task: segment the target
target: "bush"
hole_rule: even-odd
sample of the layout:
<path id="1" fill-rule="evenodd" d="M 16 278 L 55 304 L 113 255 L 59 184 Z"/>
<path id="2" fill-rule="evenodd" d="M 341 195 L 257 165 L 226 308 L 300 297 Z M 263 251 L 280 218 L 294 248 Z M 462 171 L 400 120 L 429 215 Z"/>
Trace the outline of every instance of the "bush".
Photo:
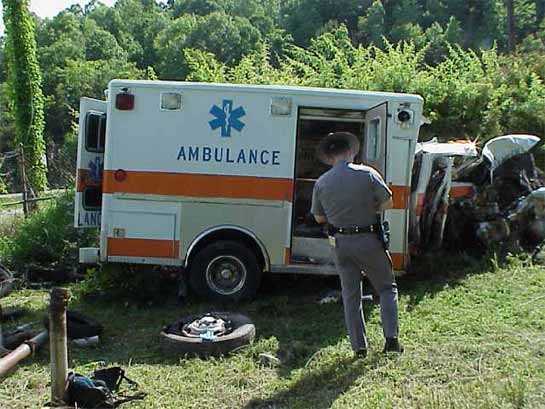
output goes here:
<path id="1" fill-rule="evenodd" d="M 0 194 L 3 194 L 8 193 L 7 187 L 1 176 L 0 177 Z"/>
<path id="2" fill-rule="evenodd" d="M 153 302 L 164 302 L 168 295 L 174 295 L 174 290 L 176 286 L 175 280 L 178 273 L 174 270 L 171 272 L 156 266 L 148 265 L 106 264 L 100 266 L 89 268 L 86 272 L 86 277 L 80 284 L 78 290 L 81 295 L 86 296 L 102 295 L 114 299 L 135 301 L 139 304 L 149 304 Z"/>
<path id="3" fill-rule="evenodd" d="M 432 124 L 423 128 L 421 134 L 424 139 L 436 135 L 443 140 L 466 138 L 483 142 L 493 137 L 512 132 L 541 134 L 545 128 L 545 122 L 541 113 L 545 108 L 545 56 L 534 52 L 531 56 L 517 55 L 501 56 L 496 49 L 477 51 L 467 50 L 444 42 L 445 54 L 432 66 L 426 62 L 430 49 L 438 46 L 430 40 L 426 43 L 409 41 L 392 44 L 385 41 L 384 47 L 353 45 L 346 28 L 342 25 L 312 40 L 308 49 L 293 47 L 286 51 L 286 55 L 273 66 L 267 47 L 261 47 L 243 58 L 238 65 L 231 67 L 214 60 L 212 55 L 193 50 L 186 52 L 186 57 L 190 63 L 188 78 L 201 81 L 219 81 L 258 84 L 278 84 L 411 93 L 419 94 L 425 98 L 424 115 L 432 120 Z"/>
<path id="4" fill-rule="evenodd" d="M 19 221 L 17 218 L 5 217 L 0 219 L 0 264 L 7 263 L 6 256 L 12 247 L 12 242 L 16 232 L 18 228 Z"/>
<path id="5" fill-rule="evenodd" d="M 39 209 L 26 219 L 17 224 L 17 229 L 8 235 L 4 235 L 0 240 L 0 257 L 4 262 L 19 271 L 28 264 L 35 264 L 43 266 L 55 266 L 59 268 L 74 269 L 78 264 L 78 247 L 92 246 L 96 243 L 97 231 L 93 229 L 77 229 L 73 227 L 74 213 L 74 192 L 68 192 L 49 203 L 42 203 Z"/>
<path id="6" fill-rule="evenodd" d="M 56 270 L 70 272 L 79 267 L 79 247 L 97 247 L 98 233 L 97 229 L 77 229 L 73 226 L 74 214 L 74 191 L 65 193 L 49 203 L 42 202 L 40 209 L 26 219 L 18 218 L 5 218 L 0 225 L 0 263 L 5 264 L 17 271 L 22 271 L 29 266 L 52 267 Z M 131 299 L 147 303 L 153 300 L 164 299 L 165 294 L 174 294 L 173 276 L 169 271 L 153 266 L 106 265 L 89 268 L 86 272 L 86 278 L 80 283 L 79 290 L 80 294 L 85 295 L 104 293 L 114 298 Z"/>

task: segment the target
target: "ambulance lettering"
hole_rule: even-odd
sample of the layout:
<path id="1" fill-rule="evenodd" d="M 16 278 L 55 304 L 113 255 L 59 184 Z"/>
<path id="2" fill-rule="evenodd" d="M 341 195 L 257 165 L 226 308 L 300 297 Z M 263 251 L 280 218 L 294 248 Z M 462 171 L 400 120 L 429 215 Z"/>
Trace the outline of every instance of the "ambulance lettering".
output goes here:
<path id="1" fill-rule="evenodd" d="M 78 215 L 78 225 L 83 226 L 100 226 L 101 222 L 101 212 L 99 211 L 94 211 L 92 212 L 86 211 L 84 212 L 80 212 Z"/>
<path id="2" fill-rule="evenodd" d="M 259 149 L 245 148 L 237 149 L 221 147 L 201 146 L 180 146 L 177 157 L 177 161 L 190 162 L 210 162 L 241 165 L 249 165 L 280 166 L 280 151 L 276 150 Z M 232 100 L 222 100 L 222 107 L 217 105 L 213 105 L 209 112 L 215 117 L 207 123 L 213 131 L 220 128 L 220 137 L 231 137 L 231 129 L 241 132 L 246 124 L 240 120 L 247 114 L 242 106 L 233 109 L 234 104 Z"/>
<path id="3" fill-rule="evenodd" d="M 244 149 L 246 148 L 234 149 L 221 147 L 199 146 L 180 146 L 177 157 L 177 161 L 190 162 L 211 162 L 244 165 L 257 165 L 280 166 L 280 151 L 274 150 Z"/>

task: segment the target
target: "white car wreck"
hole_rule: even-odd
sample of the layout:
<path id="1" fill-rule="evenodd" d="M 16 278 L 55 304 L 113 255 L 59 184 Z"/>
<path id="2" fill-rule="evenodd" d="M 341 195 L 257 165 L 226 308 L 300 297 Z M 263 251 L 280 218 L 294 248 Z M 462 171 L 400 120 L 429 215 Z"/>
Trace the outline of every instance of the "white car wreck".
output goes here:
<path id="1" fill-rule="evenodd" d="M 474 252 L 481 252 L 496 244 L 503 246 L 508 250 L 533 249 L 545 239 L 545 179 L 542 172 L 535 164 L 533 153 L 543 144 L 539 137 L 531 135 L 506 135 L 492 139 L 485 144 L 480 155 L 474 142 L 467 141 L 448 143 L 440 143 L 435 140 L 419 144 L 416 151 L 411 193 L 410 244 L 414 255 L 442 248 Z"/>

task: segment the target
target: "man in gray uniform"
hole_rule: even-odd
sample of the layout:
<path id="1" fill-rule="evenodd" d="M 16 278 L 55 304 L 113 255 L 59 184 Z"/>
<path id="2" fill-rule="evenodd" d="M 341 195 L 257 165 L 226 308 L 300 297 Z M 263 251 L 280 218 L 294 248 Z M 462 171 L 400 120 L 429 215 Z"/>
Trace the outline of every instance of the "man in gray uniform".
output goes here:
<path id="1" fill-rule="evenodd" d="M 390 256 L 378 234 L 377 213 L 392 207 L 392 194 L 379 173 L 371 167 L 351 163 L 359 151 L 360 144 L 356 136 L 347 132 L 336 132 L 328 135 L 321 142 L 318 148 L 318 158 L 333 167 L 318 179 L 314 187 L 311 212 L 319 224 L 329 223 L 330 242 L 334 248 L 335 262 L 341 281 L 345 320 L 353 350 L 360 356 L 366 356 L 368 346 L 362 307 L 361 292 L 361 284 L 362 272 L 366 274 L 371 284 L 380 296 L 381 319 L 385 338 L 384 352 L 402 352 L 403 348 L 398 341 L 398 318 L 397 289 Z"/>

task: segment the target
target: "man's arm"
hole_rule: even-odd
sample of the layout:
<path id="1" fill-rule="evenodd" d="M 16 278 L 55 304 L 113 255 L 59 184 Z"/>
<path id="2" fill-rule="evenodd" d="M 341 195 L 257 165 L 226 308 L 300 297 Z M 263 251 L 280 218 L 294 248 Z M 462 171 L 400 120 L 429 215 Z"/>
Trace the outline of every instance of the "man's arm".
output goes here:
<path id="1" fill-rule="evenodd" d="M 321 215 L 316 215 L 315 213 L 314 217 L 317 223 L 320 224 L 326 224 L 327 222 L 327 218 L 325 216 Z"/>
<path id="2" fill-rule="evenodd" d="M 379 206 L 379 211 L 383 211 L 394 208 L 393 207 L 393 198 L 390 197 L 389 199 L 384 202 L 380 205 Z"/>
<path id="3" fill-rule="evenodd" d="M 377 211 L 382 211 L 393 208 L 393 201 L 392 192 L 386 184 L 379 172 L 373 169 L 370 173 L 371 178 L 372 188 L 377 205 Z"/>
<path id="4" fill-rule="evenodd" d="M 318 224 L 323 224 L 327 223 L 327 219 L 319 196 L 319 189 L 316 183 L 313 189 L 311 212 L 315 219 Z"/>

